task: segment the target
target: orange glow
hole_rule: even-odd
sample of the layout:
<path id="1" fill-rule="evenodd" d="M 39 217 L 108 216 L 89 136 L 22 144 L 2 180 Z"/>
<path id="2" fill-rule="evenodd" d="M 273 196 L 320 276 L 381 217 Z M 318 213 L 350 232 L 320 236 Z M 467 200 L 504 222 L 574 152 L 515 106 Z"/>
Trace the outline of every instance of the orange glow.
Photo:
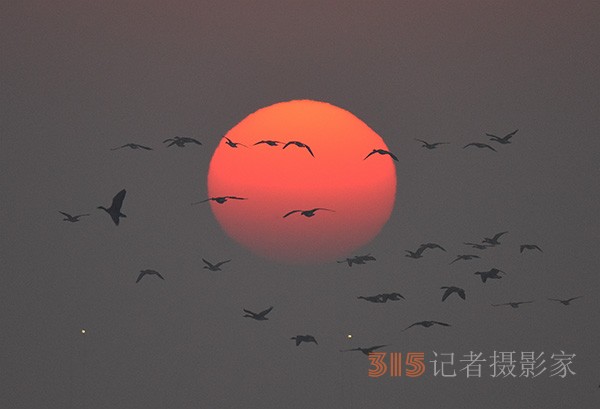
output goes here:
<path id="1" fill-rule="evenodd" d="M 208 175 L 208 197 L 231 196 L 245 197 L 249 200 L 230 200 L 222 204 L 210 201 L 211 208 L 217 220 L 228 235 L 249 249 L 269 259 L 299 263 L 311 263 L 331 260 L 346 255 L 374 238 L 388 219 L 394 204 L 396 185 L 396 174 L 392 159 L 387 155 L 375 155 L 363 160 L 373 149 L 388 149 L 380 136 L 350 112 L 326 103 L 307 100 L 297 100 L 275 104 L 259 110 L 245 118 L 225 135 L 230 140 L 246 145 L 233 148 L 223 139 L 213 154 Z M 316 207 L 330 208 L 336 212 L 319 211 L 309 218 L 296 213 L 283 219 L 283 215 L 292 210 L 308 210 Z M 304 148 L 292 145 L 282 150 L 285 142 L 299 141 L 311 147 L 314 157 Z M 255 143 L 262 140 L 273 140 L 283 142 L 277 146 Z"/>

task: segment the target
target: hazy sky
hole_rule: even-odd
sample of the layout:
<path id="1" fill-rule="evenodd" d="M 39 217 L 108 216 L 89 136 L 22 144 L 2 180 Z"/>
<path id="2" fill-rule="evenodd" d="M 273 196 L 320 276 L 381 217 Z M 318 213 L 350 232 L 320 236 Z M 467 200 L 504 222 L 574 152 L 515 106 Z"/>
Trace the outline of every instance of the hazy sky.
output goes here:
<path id="1" fill-rule="evenodd" d="M 0 360 L 0 406 L 15 408 L 302 408 L 435 407 L 454 402 L 464 408 L 555 407 L 559 400 L 584 409 L 600 404 L 598 272 L 600 141 L 599 77 L 600 7 L 594 2 L 536 1 L 312 2 L 282 2 L 20 1 L 3 3 L 1 16 L 1 114 L 2 260 Z M 392 216 L 378 237 L 356 253 L 372 253 L 378 261 L 351 267 L 333 262 L 309 267 L 289 266 L 261 259 L 227 238 L 206 206 L 189 206 L 205 197 L 209 160 L 222 135 L 249 114 L 271 104 L 295 99 L 322 100 L 351 111 L 378 133 L 401 160 L 397 165 L 397 198 Z M 491 378 L 487 366 L 481 379 L 434 377 L 430 363 L 422 378 L 368 378 L 369 360 L 360 353 L 338 353 L 340 349 L 380 344 L 386 352 L 424 352 L 428 362 L 434 351 L 462 355 L 470 352 L 525 351 L 574 353 L 573 376 L 506 379 Z M 122 224 L 116 228 L 98 205 L 108 206 L 114 194 L 127 188 Z M 508 230 L 498 247 L 479 252 L 461 244 Z M 404 257 L 404 252 L 430 240 L 442 244 L 448 251 L 433 250 L 417 261 Z M 370 305 L 356 296 L 399 291 L 407 300 Z M 161 141 L 177 135 L 198 138 L 204 145 L 167 149 Z M 452 297 L 442 303 L 440 286 L 455 285 L 466 289 L 467 301 Z M 508 272 L 505 277 L 484 284 L 473 273 L 496 267 Z M 273 305 L 268 322 L 243 318 L 242 308 L 259 311 Z M 503 135 L 519 128 L 509 146 L 487 141 L 486 132 Z M 453 326 L 402 330 L 415 321 L 440 320 Z M 219 273 L 202 269 L 202 257 L 214 261 L 232 258 Z M 130 141 L 154 147 L 154 151 L 109 150 Z M 312 333 L 320 343 L 295 346 L 290 336 Z M 77 223 L 65 223 L 58 211 L 93 214 Z M 424 150 L 414 138 L 451 143 L 433 151 Z M 149 277 L 134 283 L 140 269 L 158 269 L 166 280 Z M 461 149 L 469 142 L 489 142 L 499 150 Z M 448 264 L 457 254 L 480 254 L 482 259 Z M 537 243 L 544 251 L 518 254 L 522 243 Z M 584 296 L 567 307 L 546 299 Z M 489 304 L 536 300 L 517 309 Z"/>

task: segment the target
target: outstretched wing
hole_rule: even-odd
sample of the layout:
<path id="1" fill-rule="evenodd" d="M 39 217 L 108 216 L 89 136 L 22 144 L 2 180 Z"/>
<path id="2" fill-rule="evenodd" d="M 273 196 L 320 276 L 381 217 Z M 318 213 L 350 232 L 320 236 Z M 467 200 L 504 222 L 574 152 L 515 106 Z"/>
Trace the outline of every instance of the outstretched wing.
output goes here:
<path id="1" fill-rule="evenodd" d="M 375 148 L 374 150 L 367 155 L 364 159 L 365 160 L 372 155 L 378 152 L 377 151 Z"/>
<path id="2" fill-rule="evenodd" d="M 291 211 L 287 213 L 282 217 L 285 218 L 294 213 L 300 212 L 303 210 L 294 210 L 292 211 Z"/>
<path id="3" fill-rule="evenodd" d="M 231 261 L 231 259 L 223 261 L 217 263 L 216 265 L 215 263 L 215 267 L 217 267 L 221 266 L 221 265 Z"/>
<path id="4" fill-rule="evenodd" d="M 504 231 L 504 232 L 497 233 L 497 234 L 493 236 L 492 241 L 496 241 L 497 240 L 503 235 L 507 233 L 508 233 L 508 231 Z"/>
<path id="5" fill-rule="evenodd" d="M 445 323 L 436 321 L 432 321 L 433 323 L 444 326 L 452 326 L 449 324 Z"/>
<path id="6" fill-rule="evenodd" d="M 210 268 L 215 268 L 215 265 L 214 265 L 210 262 L 203 258 L 202 257 L 202 261 Z"/>
<path id="7" fill-rule="evenodd" d="M 270 312 L 273 308 L 273 306 L 271 306 L 265 310 L 261 311 L 258 315 L 263 317 Z"/>
<path id="8" fill-rule="evenodd" d="M 573 297 L 565 301 L 569 302 L 579 298 L 582 298 L 582 296 L 576 296 L 578 297 Z"/>
<path id="9" fill-rule="evenodd" d="M 314 157 L 314 155 L 311 149 L 308 145 L 304 144 L 304 146 L 308 151 L 311 155 L 312 156 Z"/>
<path id="10" fill-rule="evenodd" d="M 513 136 L 517 133 L 519 129 L 516 129 L 516 130 L 506 135 L 505 135 L 503 139 L 506 140 L 510 139 Z"/>
<path id="11" fill-rule="evenodd" d="M 120 211 L 124 199 L 126 194 L 126 190 L 124 189 L 123 189 L 114 196 L 112 201 L 111 208 L 115 209 L 116 211 Z"/>
<path id="12" fill-rule="evenodd" d="M 399 161 L 397 157 L 397 156 L 392 153 L 388 151 L 386 151 L 389 156 L 395 161 Z"/>
<path id="13" fill-rule="evenodd" d="M 146 273 L 147 272 L 143 271 L 138 275 L 137 281 L 136 279 L 136 283 L 138 283 Z"/>
<path id="14" fill-rule="evenodd" d="M 447 287 L 443 287 L 441 288 L 446 288 L 445 294 L 444 292 L 442 299 L 442 302 L 446 300 L 444 299 L 447 299 L 449 295 L 450 295 L 455 291 L 452 289 Z"/>
<path id="15" fill-rule="evenodd" d="M 71 218 L 74 217 L 69 214 L 61 211 L 58 212 L 69 218 Z"/>

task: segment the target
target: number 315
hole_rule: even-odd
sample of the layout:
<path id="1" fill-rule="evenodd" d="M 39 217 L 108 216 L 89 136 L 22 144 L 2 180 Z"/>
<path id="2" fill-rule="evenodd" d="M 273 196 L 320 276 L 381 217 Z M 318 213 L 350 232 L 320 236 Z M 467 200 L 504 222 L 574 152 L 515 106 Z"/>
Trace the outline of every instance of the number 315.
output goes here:
<path id="1" fill-rule="evenodd" d="M 392 377 L 397 377 L 402 376 L 402 353 L 395 352 L 389 353 L 389 358 L 389 363 L 386 363 L 386 357 L 388 353 L 384 352 L 373 352 L 369 354 L 369 359 L 371 363 L 371 367 L 368 373 L 369 377 L 380 377 L 384 375 L 389 371 L 389 375 Z M 408 352 L 405 357 L 405 369 L 404 374 L 409 377 L 419 377 L 425 372 L 424 357 L 424 352 Z"/>

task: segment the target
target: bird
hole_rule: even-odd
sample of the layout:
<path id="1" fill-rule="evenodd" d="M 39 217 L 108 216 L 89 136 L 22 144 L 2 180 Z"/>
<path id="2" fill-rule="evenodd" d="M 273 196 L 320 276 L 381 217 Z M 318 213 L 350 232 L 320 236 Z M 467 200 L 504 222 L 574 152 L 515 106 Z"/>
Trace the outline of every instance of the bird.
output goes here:
<path id="1" fill-rule="evenodd" d="M 59 213 L 63 214 L 66 218 L 63 219 L 63 221 L 74 222 L 78 222 L 80 217 L 86 216 L 90 216 L 90 214 L 83 214 L 75 215 L 71 215 L 65 212 L 59 211 Z"/>
<path id="2" fill-rule="evenodd" d="M 369 254 L 365 254 L 367 255 L 357 256 L 355 256 L 355 259 L 363 261 L 376 261 L 376 258 L 373 256 Z"/>
<path id="3" fill-rule="evenodd" d="M 420 142 L 423 144 L 422 147 L 431 150 L 436 148 L 440 145 L 447 144 L 449 144 L 445 142 L 441 142 L 429 143 L 423 140 L 414 138 L 416 139 L 415 140 Z"/>
<path id="4" fill-rule="evenodd" d="M 229 262 L 232 260 L 227 260 L 219 262 L 215 264 L 213 264 L 203 258 L 202 257 L 203 262 L 208 265 L 202 267 L 211 271 L 221 271 L 221 270 L 220 266 L 225 263 Z"/>
<path id="5" fill-rule="evenodd" d="M 503 278 L 497 274 L 500 273 L 506 274 L 505 272 L 496 268 L 492 268 L 491 270 L 483 272 L 477 272 L 473 273 L 476 275 L 480 275 L 481 280 L 485 283 L 487 279 L 499 279 Z"/>
<path id="6" fill-rule="evenodd" d="M 220 197 L 211 197 L 207 199 L 200 201 L 191 203 L 194 205 L 210 201 L 214 201 L 219 204 L 222 204 L 231 199 L 232 200 L 247 200 L 247 198 L 240 197 L 234 196 L 224 196 Z"/>
<path id="7" fill-rule="evenodd" d="M 288 141 L 283 147 L 283 149 L 287 148 L 290 145 L 294 145 L 298 147 L 307 149 L 307 150 L 310 154 L 310 155 L 314 157 L 314 156 L 313 152 L 309 146 L 301 142 L 297 141 Z"/>
<path id="8" fill-rule="evenodd" d="M 153 150 L 152 148 L 142 145 L 133 143 L 129 143 L 118 147 L 117 147 L 110 149 L 112 151 L 127 147 L 132 149 L 136 149 Z"/>
<path id="9" fill-rule="evenodd" d="M 97 208 L 106 211 L 111 217 L 115 225 L 119 226 L 119 221 L 121 217 L 127 217 L 125 214 L 121 213 L 121 208 L 126 194 L 126 190 L 124 189 L 119 192 L 113 197 L 111 205 L 108 209 L 102 206 L 98 206 Z"/>
<path id="10" fill-rule="evenodd" d="M 388 293 L 380 294 L 386 301 L 388 300 L 397 301 L 401 299 L 405 299 L 405 297 L 398 293 L 394 292 L 395 293 Z"/>
<path id="11" fill-rule="evenodd" d="M 407 250 L 404 251 L 410 254 L 405 254 L 405 256 L 411 258 L 415 259 L 422 258 L 422 254 L 426 248 L 427 247 L 420 247 L 414 252 Z"/>
<path id="12" fill-rule="evenodd" d="M 261 140 L 261 141 L 254 143 L 254 145 L 263 144 L 265 144 L 269 146 L 278 146 L 278 145 L 283 143 L 283 142 L 272 140 Z"/>
<path id="13" fill-rule="evenodd" d="M 136 282 L 137 283 L 146 275 L 156 275 L 163 280 L 164 280 L 164 277 L 158 272 L 154 270 L 148 269 L 144 270 L 141 270 Z"/>
<path id="14" fill-rule="evenodd" d="M 303 216 L 308 217 L 312 217 L 314 216 L 316 211 L 320 210 L 331 211 L 329 212 L 334 212 L 336 211 L 330 209 L 324 208 L 312 208 L 314 209 L 306 210 L 294 210 L 287 213 L 282 217 L 285 218 L 294 213 L 300 212 L 299 213 Z"/>
<path id="15" fill-rule="evenodd" d="M 225 143 L 231 147 L 233 148 L 237 148 L 239 144 L 241 146 L 247 147 L 247 146 L 243 144 L 238 142 L 234 142 L 230 139 L 226 137 L 222 137 L 227 140 L 226 141 Z"/>
<path id="16" fill-rule="evenodd" d="M 486 248 L 491 247 L 490 245 L 486 245 L 477 243 L 463 242 L 463 244 L 468 245 L 476 249 L 483 250 L 488 249 Z"/>
<path id="17" fill-rule="evenodd" d="M 309 335 L 298 335 L 294 337 L 289 338 L 296 341 L 295 342 L 296 346 L 300 345 L 300 343 L 304 342 L 308 343 L 309 342 L 313 342 L 318 345 L 318 343 L 314 337 L 315 336 Z"/>
<path id="18" fill-rule="evenodd" d="M 442 303 L 447 298 L 453 293 L 457 293 L 464 301 L 466 299 L 465 290 L 461 288 L 453 286 L 444 286 L 440 288 L 446 290 L 443 295 L 442 298 Z"/>
<path id="19" fill-rule="evenodd" d="M 420 325 L 426 328 L 430 327 L 436 324 L 447 327 L 451 325 L 446 323 L 435 321 L 420 321 L 422 322 L 418 322 L 414 323 L 403 330 L 404 331 L 414 326 Z"/>
<path id="20" fill-rule="evenodd" d="M 357 299 L 363 299 L 369 302 L 376 303 L 384 303 L 388 300 L 386 299 L 384 299 L 381 294 L 377 294 L 379 295 L 371 296 L 358 296 Z"/>
<path id="21" fill-rule="evenodd" d="M 190 143 L 194 143 L 199 145 L 203 144 L 197 140 L 193 138 L 187 137 L 181 137 L 175 136 L 177 137 L 167 139 L 162 142 L 164 143 L 171 142 L 166 146 L 169 147 L 175 145 L 179 147 L 185 147 L 185 144 Z"/>
<path id="22" fill-rule="evenodd" d="M 273 306 L 270 306 L 270 307 L 258 313 L 256 313 L 246 309 L 243 309 L 244 313 L 245 311 L 247 313 L 242 317 L 247 317 L 260 321 L 267 320 L 269 319 L 265 316 L 273 309 Z"/>
<path id="23" fill-rule="evenodd" d="M 337 263 L 347 263 L 351 268 L 352 264 L 365 264 L 365 262 L 364 260 L 354 257 L 352 258 L 346 258 L 345 260 L 337 261 Z"/>
<path id="24" fill-rule="evenodd" d="M 482 143 L 478 143 L 472 142 L 474 143 L 470 143 L 464 146 L 463 149 L 468 147 L 470 146 L 474 146 L 478 148 L 486 148 L 490 149 L 495 152 L 498 152 L 493 147 L 487 144 Z"/>
<path id="25" fill-rule="evenodd" d="M 482 240 L 482 243 L 485 243 L 491 246 L 499 245 L 500 243 L 498 240 L 501 236 L 507 233 L 508 233 L 508 231 L 504 231 L 496 234 L 491 238 L 489 238 L 487 237 Z"/>
<path id="26" fill-rule="evenodd" d="M 377 346 L 373 346 L 366 348 L 359 347 L 350 349 L 340 350 L 340 352 L 360 351 L 361 352 L 366 355 L 368 355 L 374 351 L 375 350 L 386 346 L 388 345 L 375 345 Z"/>
<path id="27" fill-rule="evenodd" d="M 490 137 L 490 140 L 502 144 L 507 144 L 511 143 L 510 138 L 512 138 L 518 131 L 518 129 L 508 134 L 503 137 L 499 137 L 495 135 L 488 133 L 485 134 L 489 137 Z"/>
<path id="28" fill-rule="evenodd" d="M 429 242 L 431 243 L 424 243 L 419 246 L 425 249 L 433 249 L 438 248 L 444 251 L 446 251 L 443 247 L 438 244 Z"/>
<path id="29" fill-rule="evenodd" d="M 581 296 L 576 296 L 578 297 L 574 297 L 567 299 L 564 300 L 560 299 L 548 298 L 548 300 L 556 301 L 559 302 L 565 306 L 570 305 L 571 301 L 583 297 Z"/>
<path id="30" fill-rule="evenodd" d="M 464 254 L 466 255 L 457 255 L 457 257 L 450 263 L 448 264 L 451 264 L 457 261 L 462 260 L 470 260 L 476 258 L 480 258 L 480 256 L 476 255 Z"/>
<path id="31" fill-rule="evenodd" d="M 392 153 L 386 150 L 382 149 L 374 149 L 363 159 L 365 160 L 371 156 L 371 155 L 376 154 L 385 155 L 389 155 L 394 161 L 398 161 L 398 158 Z"/>
<path id="32" fill-rule="evenodd" d="M 524 250 L 538 250 L 541 252 L 543 252 L 541 248 L 538 246 L 534 244 L 523 244 L 521 245 L 520 246 L 520 253 L 523 253 Z"/>
<path id="33" fill-rule="evenodd" d="M 493 306 L 503 306 L 508 305 L 512 307 L 513 308 L 517 308 L 522 304 L 531 303 L 534 301 L 524 301 L 522 302 L 511 302 L 499 304 L 490 304 Z"/>

